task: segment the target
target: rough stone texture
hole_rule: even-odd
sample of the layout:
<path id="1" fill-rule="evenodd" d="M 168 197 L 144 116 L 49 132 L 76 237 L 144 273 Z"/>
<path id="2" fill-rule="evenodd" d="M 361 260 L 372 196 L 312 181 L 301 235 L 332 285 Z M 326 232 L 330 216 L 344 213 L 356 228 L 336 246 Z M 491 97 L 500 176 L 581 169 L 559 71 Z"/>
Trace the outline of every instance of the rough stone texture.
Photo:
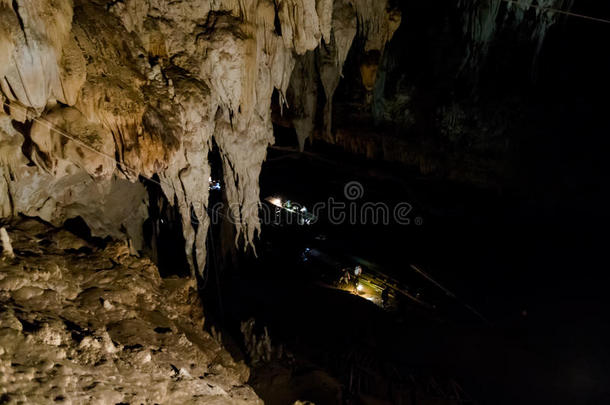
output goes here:
<path id="1" fill-rule="evenodd" d="M 355 39 L 358 34 L 361 43 L 358 52 L 367 56 L 360 62 L 362 71 L 362 84 L 370 93 L 377 78 L 377 68 L 386 45 L 390 41 L 401 22 L 401 13 L 386 0 L 335 0 L 333 4 L 332 21 L 330 35 L 325 36 L 324 44 L 314 52 L 299 56 L 290 83 L 289 105 L 293 106 L 291 113 L 294 127 L 296 131 L 300 150 L 304 149 L 305 141 L 312 138 L 314 134 L 318 101 L 317 82 L 321 82 L 326 98 L 324 113 L 325 138 L 332 142 L 332 109 L 334 93 L 342 76 L 344 63 Z"/>
<path id="2" fill-rule="evenodd" d="M 250 370 L 242 363 L 235 363 L 219 343 L 203 330 L 203 316 L 194 280 L 177 278 L 161 279 L 156 268 L 149 260 L 134 258 L 123 243 L 113 244 L 104 249 L 95 248 L 67 231 L 58 231 L 33 220 L 25 220 L 8 228 L 17 258 L 0 258 L 0 395 L 4 403 L 100 403 L 262 404 L 251 388 L 245 385 Z"/>
<path id="3" fill-rule="evenodd" d="M 495 37 L 500 30 L 508 28 L 518 30 L 526 19 L 526 14 L 535 5 L 535 24 L 530 25 L 534 28 L 524 27 L 528 30 L 532 41 L 536 43 L 534 62 L 537 58 L 549 28 L 557 22 L 560 15 L 551 11 L 543 11 L 547 9 L 570 10 L 574 0 L 524 0 L 513 3 L 505 3 L 501 0 L 480 1 L 460 0 L 457 6 L 463 10 L 464 20 L 463 28 L 464 32 L 470 39 L 464 59 L 464 64 L 474 69 L 481 63 L 482 58 L 485 58 Z"/>
<path id="4" fill-rule="evenodd" d="M 536 61 L 546 56 L 540 49 L 551 27 L 567 17 L 551 11 L 542 11 L 533 7 L 549 7 L 569 10 L 573 1 L 556 0 L 524 1 L 514 4 L 493 0 L 446 2 L 388 2 L 401 12 L 377 2 L 335 0 L 334 5 L 331 41 L 316 49 L 313 64 L 307 55 L 299 56 L 289 87 L 288 104 L 292 107 L 286 117 L 274 115 L 275 124 L 294 128 L 301 148 L 312 137 L 370 158 L 403 163 L 420 169 L 421 173 L 459 180 L 479 186 L 495 188 L 513 182 L 514 176 L 522 170 L 516 156 L 523 139 L 519 134 L 529 123 L 523 117 L 535 110 L 530 97 L 539 66 L 549 70 L 549 65 Z"/>
<path id="5" fill-rule="evenodd" d="M 351 47 L 357 32 L 357 23 L 356 12 L 353 6 L 349 1 L 343 0 L 339 0 L 335 2 L 334 17 L 334 26 L 331 39 L 327 46 L 320 48 L 319 55 L 319 71 L 326 98 L 324 113 L 324 131 L 325 139 L 332 140 L 332 106 L 334 94 L 337 87 L 342 76 L 343 66 L 347 58 L 348 51 Z"/>
<path id="6" fill-rule="evenodd" d="M 311 136 L 316 99 L 310 91 L 313 52 L 322 42 L 325 46 L 322 71 L 330 121 L 331 99 L 357 28 L 368 50 L 381 50 L 396 29 L 400 20 L 395 11 L 388 11 L 387 1 L 349 0 L 219 0 L 126 0 L 122 1 L 84 0 L 1 0 L 0 5 L 0 95 L 4 107 L 0 115 L 0 212 L 3 217 L 20 213 L 38 216 L 55 224 L 80 215 L 97 234 L 130 239 L 133 252 L 140 249 L 147 202 L 138 178 L 157 176 L 169 202 L 177 205 L 182 217 L 186 255 L 193 274 L 204 270 L 206 253 L 205 242 L 209 221 L 207 213 L 209 165 L 207 157 L 214 141 L 218 145 L 223 160 L 225 185 L 232 219 L 237 229 L 236 243 L 250 246 L 260 228 L 258 216 L 259 196 L 258 177 L 268 144 L 273 142 L 270 108 L 273 91 L 277 90 L 282 107 L 291 107 L 285 100 L 295 60 L 300 54 L 308 58 L 308 73 L 294 98 L 305 97 L 305 106 L 294 105 L 301 115 L 300 138 Z M 112 201 L 126 200 L 130 207 L 118 207 Z"/>

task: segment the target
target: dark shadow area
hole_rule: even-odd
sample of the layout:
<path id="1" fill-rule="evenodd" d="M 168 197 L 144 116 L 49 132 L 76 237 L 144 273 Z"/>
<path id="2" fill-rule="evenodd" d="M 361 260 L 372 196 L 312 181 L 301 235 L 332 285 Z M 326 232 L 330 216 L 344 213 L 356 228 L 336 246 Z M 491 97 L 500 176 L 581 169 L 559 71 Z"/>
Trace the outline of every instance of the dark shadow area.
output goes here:
<path id="1" fill-rule="evenodd" d="M 79 216 L 67 219 L 63 224 L 63 228 L 91 244 L 99 248 L 105 248 L 107 244 L 110 240 L 110 238 L 104 238 L 96 237 L 92 236 L 91 231 L 89 227 L 83 219 Z"/>
<path id="2" fill-rule="evenodd" d="M 141 180 L 148 190 L 149 198 L 149 217 L 144 224 L 144 235 L 147 253 L 156 264 L 162 277 L 168 277 L 174 275 L 181 277 L 189 276 L 190 272 L 184 249 L 185 243 L 182 230 L 182 223 L 176 202 L 172 206 L 164 195 L 159 184 L 159 178 L 155 175 L 152 181 L 145 179 Z"/>

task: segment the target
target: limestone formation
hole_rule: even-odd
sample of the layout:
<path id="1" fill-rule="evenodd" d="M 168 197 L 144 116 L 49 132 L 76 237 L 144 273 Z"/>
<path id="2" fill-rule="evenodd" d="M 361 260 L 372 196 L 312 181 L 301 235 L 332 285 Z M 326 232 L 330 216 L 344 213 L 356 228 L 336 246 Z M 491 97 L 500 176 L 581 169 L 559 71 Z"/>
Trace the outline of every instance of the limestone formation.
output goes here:
<path id="1" fill-rule="evenodd" d="M 463 13 L 464 19 L 463 30 L 470 39 L 464 61 L 464 65 L 474 69 L 487 54 L 490 46 L 498 31 L 506 27 L 519 28 L 525 21 L 526 13 L 534 9 L 536 23 L 529 30 L 532 40 L 536 45 L 535 53 L 533 57 L 535 62 L 549 28 L 557 22 L 560 15 L 550 9 L 569 10 L 572 6 L 574 0 L 523 0 L 512 2 L 505 2 L 501 0 L 460 0 L 458 4 Z"/>
<path id="2" fill-rule="evenodd" d="M 10 240 L 8 233 L 4 227 L 0 227 L 0 241 L 2 245 L 2 255 L 7 258 L 11 259 L 15 257 L 11 241 Z"/>
<path id="3" fill-rule="evenodd" d="M 69 232 L 54 229 L 33 219 L 11 223 L 11 236 L 20 261 L 0 260 L 0 394 L 4 403 L 29 403 L 44 404 L 53 402 L 112 404 L 120 403 L 233 404 L 263 404 L 252 389 L 245 385 L 250 372 L 243 362 L 236 363 L 222 346 L 203 330 L 204 319 L 194 280 L 176 277 L 161 279 L 155 266 L 148 259 L 132 257 L 124 242 L 115 242 L 102 249 L 92 246 Z"/>
<path id="4" fill-rule="evenodd" d="M 342 74 L 345 61 L 357 35 L 361 38 L 362 48 L 358 50 L 365 55 L 361 63 L 362 82 L 367 91 L 371 92 L 377 77 L 377 71 L 386 43 L 390 41 L 401 22 L 401 13 L 386 0 L 380 1 L 372 0 L 335 0 L 333 4 L 332 25 L 330 34 L 321 46 L 317 48 L 314 55 L 307 54 L 300 56 L 291 79 L 292 96 L 288 103 L 293 106 L 293 122 L 297 135 L 300 149 L 303 150 L 305 141 L 313 136 L 316 121 L 317 95 L 318 80 L 322 83 L 326 99 L 324 113 L 324 134 L 327 141 L 334 142 L 332 135 L 332 100 Z"/>
<path id="5" fill-rule="evenodd" d="M 283 108 L 292 108 L 285 98 L 296 59 L 302 57 L 292 86 L 305 101 L 293 108 L 301 115 L 295 124 L 303 142 L 312 131 L 317 99 L 312 89 L 315 64 L 319 64 L 327 102 L 327 119 L 329 129 L 333 94 L 338 83 L 347 54 L 357 33 L 363 38 L 365 51 L 382 50 L 401 20 L 385 1 L 357 0 L 257 0 L 185 1 L 147 0 L 106 1 L 100 0 L 1 0 L 0 5 L 0 98 L 4 104 L 0 117 L 0 215 L 4 217 L 21 213 L 36 216 L 58 225 L 69 218 L 81 216 L 96 235 L 130 239 L 135 250 L 142 248 L 142 224 L 147 216 L 147 196 L 139 182 L 140 176 L 157 178 L 169 202 L 176 205 L 182 217 L 186 256 L 193 273 L 203 271 L 206 256 L 205 243 L 209 221 L 207 212 L 209 165 L 207 158 L 213 142 L 217 143 L 222 157 L 229 212 L 237 230 L 236 242 L 249 247 L 260 230 L 258 215 L 259 197 L 258 177 L 268 144 L 273 142 L 270 106 L 273 91 L 277 89 Z"/>

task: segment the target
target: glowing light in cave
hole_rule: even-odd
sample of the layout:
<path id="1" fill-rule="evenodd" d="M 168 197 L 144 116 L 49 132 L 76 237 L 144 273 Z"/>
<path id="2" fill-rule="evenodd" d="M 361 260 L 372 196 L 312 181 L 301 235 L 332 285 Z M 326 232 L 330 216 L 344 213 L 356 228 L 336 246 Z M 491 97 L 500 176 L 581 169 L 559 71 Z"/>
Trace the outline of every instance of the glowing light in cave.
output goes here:
<path id="1" fill-rule="evenodd" d="M 279 198 L 270 198 L 268 201 L 272 204 L 276 206 L 281 208 L 283 206 L 282 204 L 282 200 Z"/>

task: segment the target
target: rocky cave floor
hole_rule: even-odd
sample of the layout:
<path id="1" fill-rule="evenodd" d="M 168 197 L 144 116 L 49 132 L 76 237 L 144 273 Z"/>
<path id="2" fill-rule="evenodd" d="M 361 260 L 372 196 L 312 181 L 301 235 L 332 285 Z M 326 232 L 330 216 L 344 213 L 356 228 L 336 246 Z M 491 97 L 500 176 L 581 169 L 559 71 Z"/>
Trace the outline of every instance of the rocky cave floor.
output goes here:
<path id="1" fill-rule="evenodd" d="M 128 247 L 122 243 L 109 243 L 103 248 L 94 246 L 65 230 L 56 229 L 33 219 L 22 219 L 7 226 L 16 257 L 0 259 L 0 403 L 175 403 L 238 404 L 263 403 L 246 383 L 249 377 L 249 368 L 242 362 L 236 363 L 225 349 L 208 333 L 203 330 L 204 319 L 194 280 L 177 278 L 161 279 L 157 269 L 148 259 L 130 256 Z"/>

